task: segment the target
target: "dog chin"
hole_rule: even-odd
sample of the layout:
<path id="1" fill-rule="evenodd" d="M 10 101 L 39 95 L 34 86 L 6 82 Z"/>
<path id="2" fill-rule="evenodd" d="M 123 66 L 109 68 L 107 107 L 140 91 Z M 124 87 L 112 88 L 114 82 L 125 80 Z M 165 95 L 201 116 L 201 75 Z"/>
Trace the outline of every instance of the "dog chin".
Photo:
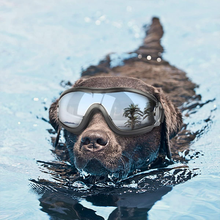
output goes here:
<path id="1" fill-rule="evenodd" d="M 123 168 L 123 167 L 119 165 L 114 168 L 111 166 L 106 165 L 106 166 L 96 159 L 92 159 L 88 161 L 81 169 L 77 168 L 79 172 L 80 172 L 82 176 L 90 176 L 103 177 L 107 177 L 111 180 L 119 180 L 127 177 L 129 172 L 130 171 Z"/>
<path id="2" fill-rule="evenodd" d="M 105 176 L 109 174 L 110 172 L 109 170 L 104 167 L 101 163 L 101 162 L 96 159 L 91 159 L 86 165 L 83 170 L 87 173 L 92 174 L 90 175 L 101 176 Z"/>

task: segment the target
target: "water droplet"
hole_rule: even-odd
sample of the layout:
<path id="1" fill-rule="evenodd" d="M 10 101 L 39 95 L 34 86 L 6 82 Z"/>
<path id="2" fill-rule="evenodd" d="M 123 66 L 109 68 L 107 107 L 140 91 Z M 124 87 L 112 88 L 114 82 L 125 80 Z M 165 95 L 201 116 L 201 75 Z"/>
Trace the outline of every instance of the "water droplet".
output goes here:
<path id="1" fill-rule="evenodd" d="M 18 122 L 19 126 L 21 123 L 22 122 Z"/>
<path id="2" fill-rule="evenodd" d="M 147 60 L 151 60 L 151 56 L 149 55 L 145 58 L 147 58 Z"/>
<path id="3" fill-rule="evenodd" d="M 77 181 L 73 183 L 72 186 L 77 188 L 81 188 L 85 189 L 85 190 L 89 188 L 86 184 L 81 181 Z"/>
<path id="4" fill-rule="evenodd" d="M 37 124 L 33 124 L 34 127 L 37 127 Z"/>
<path id="5" fill-rule="evenodd" d="M 83 177 L 84 180 L 86 177 L 90 176 L 90 174 L 83 170 L 80 172 L 80 176 Z"/>
<path id="6" fill-rule="evenodd" d="M 102 24 L 101 23 L 101 21 L 100 20 L 96 20 L 95 24 L 98 25 Z"/>
<path id="7" fill-rule="evenodd" d="M 32 100 L 36 101 L 39 101 L 39 98 L 35 98 Z"/>
<path id="8" fill-rule="evenodd" d="M 85 16 L 84 21 L 88 23 L 89 22 L 92 20 L 88 17 L 86 17 Z"/>
<path id="9" fill-rule="evenodd" d="M 161 58 L 158 57 L 157 60 L 157 62 L 161 62 Z"/>
<path id="10" fill-rule="evenodd" d="M 105 14 L 104 16 L 103 14 L 99 19 L 99 20 L 104 21 L 106 18 Z"/>

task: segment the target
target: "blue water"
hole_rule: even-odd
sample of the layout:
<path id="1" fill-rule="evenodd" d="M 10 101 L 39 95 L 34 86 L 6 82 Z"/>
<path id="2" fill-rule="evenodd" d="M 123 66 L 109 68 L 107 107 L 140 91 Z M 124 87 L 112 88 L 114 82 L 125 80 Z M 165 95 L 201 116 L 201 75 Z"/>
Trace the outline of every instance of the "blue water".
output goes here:
<path id="1" fill-rule="evenodd" d="M 50 180 L 51 175 L 41 172 L 36 160 L 53 161 L 54 157 L 52 153 L 51 136 L 46 130 L 52 127 L 41 118 L 48 120 L 48 107 L 64 88 L 59 84 L 63 80 L 73 82 L 79 78 L 81 71 L 91 64 L 95 65 L 108 53 L 116 52 L 116 57 L 121 57 L 124 53 L 132 51 L 140 45 L 144 36 L 143 25 L 149 24 L 153 16 L 158 16 L 163 24 L 165 34 L 162 41 L 165 51 L 163 58 L 167 60 L 173 65 L 187 72 L 189 78 L 199 86 L 196 90 L 196 94 L 201 94 L 203 103 L 215 97 L 215 101 L 209 103 L 198 109 L 195 113 L 184 119 L 191 131 L 198 131 L 206 128 L 202 134 L 192 142 L 190 149 L 202 152 L 203 156 L 191 160 L 188 165 L 192 168 L 196 167 L 200 169 L 200 175 L 182 184 L 176 186 L 153 205 L 148 214 L 148 219 L 220 219 L 220 91 L 220 40 L 220 2 L 216 0 L 204 0 L 198 1 L 192 0 L 168 1 L 134 0 L 115 0 L 107 1 L 95 0 L 91 1 L 85 0 L 78 1 L 74 0 L 47 0 L 29 0 L 0 0 L 0 6 L 0 135 L 0 219 L 50 219 L 49 215 L 40 210 L 39 196 L 30 189 L 30 179 L 40 178 Z M 98 206 L 82 199 L 79 204 L 94 211 L 105 219 L 117 208 L 113 206 Z M 203 120 L 211 119 L 208 124 Z"/>

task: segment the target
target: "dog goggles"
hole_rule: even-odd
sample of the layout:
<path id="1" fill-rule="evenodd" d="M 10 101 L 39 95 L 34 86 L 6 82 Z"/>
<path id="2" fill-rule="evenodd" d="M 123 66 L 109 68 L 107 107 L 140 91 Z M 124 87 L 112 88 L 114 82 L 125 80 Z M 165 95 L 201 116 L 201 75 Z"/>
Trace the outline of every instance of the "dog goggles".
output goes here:
<path id="1" fill-rule="evenodd" d="M 162 121 L 163 123 L 163 110 L 161 104 L 153 95 L 133 89 L 125 88 L 105 88 L 101 89 L 93 88 L 77 87 L 79 88 L 72 88 L 64 92 L 59 99 L 58 116 L 60 125 L 70 132 L 77 134 L 81 133 L 89 123 L 93 115 L 98 112 L 102 113 L 108 126 L 116 133 L 120 135 L 133 135 L 146 133 L 151 131 L 154 127 L 159 126 Z"/>

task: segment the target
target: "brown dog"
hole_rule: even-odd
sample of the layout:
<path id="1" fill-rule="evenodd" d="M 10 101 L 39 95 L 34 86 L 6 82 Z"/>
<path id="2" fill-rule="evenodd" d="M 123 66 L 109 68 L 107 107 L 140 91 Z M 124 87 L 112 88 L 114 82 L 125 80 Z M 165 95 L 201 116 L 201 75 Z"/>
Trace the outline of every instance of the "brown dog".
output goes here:
<path id="1" fill-rule="evenodd" d="M 181 114 L 163 93 L 161 90 L 146 84 L 142 81 L 134 78 L 126 77 L 109 77 L 105 76 L 101 77 L 92 77 L 88 79 L 84 79 L 78 80 L 73 87 L 91 87 L 102 88 L 123 87 L 137 89 L 147 93 L 153 94 L 161 103 L 163 107 L 165 116 L 165 120 L 160 126 L 155 128 L 150 132 L 143 135 L 129 136 L 128 137 L 116 135 L 107 125 L 102 114 L 97 112 L 92 118 L 88 126 L 79 136 L 66 131 L 65 132 L 66 143 L 69 149 L 71 149 L 75 167 L 81 172 L 84 171 L 92 175 L 102 175 L 111 174 L 115 177 L 125 177 L 130 173 L 137 169 L 146 169 L 148 165 L 153 163 L 157 158 L 164 159 L 166 156 L 171 159 L 171 154 L 169 144 L 169 139 L 177 133 L 181 127 L 182 121 Z M 57 117 L 57 101 L 50 107 L 50 119 L 52 126 L 56 129 L 58 128 Z M 102 150 L 99 151 L 94 150 L 98 149 L 98 145 L 102 145 Z M 95 146 L 93 150 L 88 150 L 92 145 Z M 90 141 L 84 141 L 85 139 Z"/>
<path id="2" fill-rule="evenodd" d="M 129 136 L 120 136 L 114 133 L 107 125 L 101 112 L 94 115 L 89 124 L 81 134 L 77 135 L 64 130 L 64 134 L 69 152 L 71 162 L 80 172 L 84 171 L 96 176 L 106 176 L 108 173 L 117 178 L 125 177 L 137 169 L 146 170 L 151 164 L 162 163 L 167 158 L 171 159 L 171 138 L 174 137 L 181 128 L 182 122 L 182 118 L 181 114 L 174 104 L 179 107 L 185 102 L 189 100 L 195 94 L 194 90 L 195 86 L 186 76 L 184 72 L 172 66 L 167 62 L 163 60 L 161 56 L 163 48 L 160 44 L 160 40 L 163 34 L 162 26 L 157 18 L 153 18 L 152 24 L 148 30 L 144 43 L 136 52 L 139 56 L 125 60 L 124 65 L 113 68 L 110 67 L 110 57 L 108 56 L 96 66 L 91 66 L 82 73 L 83 78 L 76 82 L 72 87 L 93 87 L 100 88 L 123 87 L 137 89 L 154 95 L 163 107 L 165 116 L 164 121 L 159 127 L 155 127 L 152 131 L 143 135 Z M 51 105 L 49 113 L 50 122 L 57 132 L 58 129 L 57 106 L 58 100 Z M 92 146 L 102 145 L 102 151 L 88 150 Z M 83 141 L 86 139 L 91 141 Z M 179 138 L 181 141 L 181 134 Z M 95 75 L 99 76 L 91 77 Z"/>

